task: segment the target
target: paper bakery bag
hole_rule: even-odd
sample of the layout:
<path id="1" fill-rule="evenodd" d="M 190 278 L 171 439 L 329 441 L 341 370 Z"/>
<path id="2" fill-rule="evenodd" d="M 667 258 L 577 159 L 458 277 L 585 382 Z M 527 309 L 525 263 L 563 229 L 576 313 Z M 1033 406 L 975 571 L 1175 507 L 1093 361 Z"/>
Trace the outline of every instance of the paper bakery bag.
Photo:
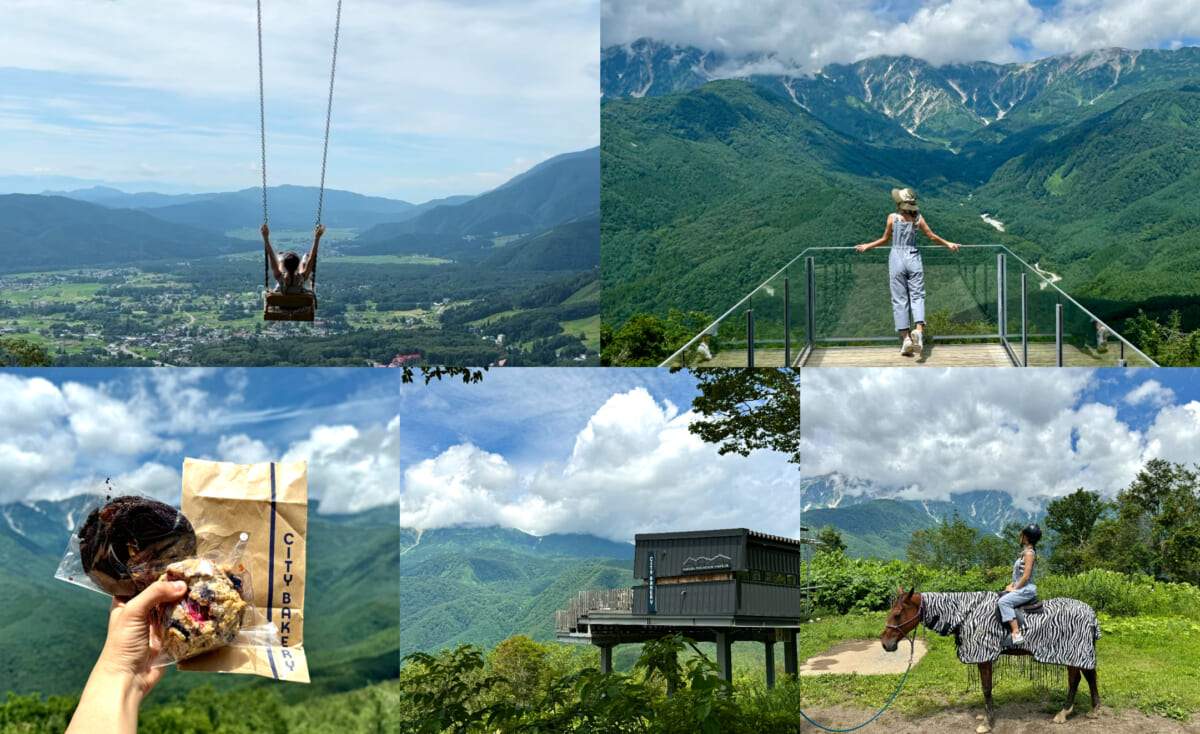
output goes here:
<path id="1" fill-rule="evenodd" d="M 306 464 L 302 462 L 240 465 L 230 463 L 185 459 L 183 470 L 182 512 L 196 522 L 198 531 L 222 535 L 249 534 L 245 558 L 254 582 L 251 591 L 253 604 L 266 612 L 267 619 L 279 629 L 280 647 L 227 648 L 178 664 L 181 670 L 254 674 L 281 680 L 309 683 L 309 675 L 303 645 L 303 618 L 307 508 Z"/>

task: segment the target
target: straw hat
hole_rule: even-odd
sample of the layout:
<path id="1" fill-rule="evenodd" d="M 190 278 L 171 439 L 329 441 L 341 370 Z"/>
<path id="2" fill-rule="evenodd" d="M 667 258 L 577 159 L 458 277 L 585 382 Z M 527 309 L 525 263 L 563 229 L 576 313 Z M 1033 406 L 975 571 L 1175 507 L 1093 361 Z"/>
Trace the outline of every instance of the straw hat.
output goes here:
<path id="1" fill-rule="evenodd" d="M 892 197 L 895 203 L 898 204 L 900 209 L 904 211 L 914 212 L 918 212 L 917 198 L 915 193 L 910 188 L 896 189 L 892 189 Z"/>

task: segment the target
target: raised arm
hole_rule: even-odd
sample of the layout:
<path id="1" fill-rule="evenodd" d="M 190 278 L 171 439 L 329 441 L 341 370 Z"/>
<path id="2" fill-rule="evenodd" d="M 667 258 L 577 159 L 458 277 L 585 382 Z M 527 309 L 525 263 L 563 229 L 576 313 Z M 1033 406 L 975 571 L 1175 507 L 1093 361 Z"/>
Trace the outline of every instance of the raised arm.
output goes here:
<path id="1" fill-rule="evenodd" d="M 957 252 L 961 246 L 957 243 L 949 242 L 934 233 L 927 224 L 925 217 L 920 217 L 919 226 L 922 232 L 932 241 L 951 250 L 953 252 Z"/>
<path id="2" fill-rule="evenodd" d="M 885 231 L 882 237 L 872 242 L 856 245 L 855 248 L 858 252 L 864 252 L 875 247 L 882 245 L 891 240 L 892 236 L 893 222 L 893 217 L 888 215 Z"/>
<path id="3" fill-rule="evenodd" d="M 305 257 L 299 274 L 302 281 L 310 277 L 315 269 L 315 265 L 318 254 L 319 244 L 321 238 L 325 231 L 324 225 L 317 225 L 314 231 L 314 240 L 311 248 L 309 252 Z"/>
<path id="4" fill-rule="evenodd" d="M 283 274 L 276 255 L 269 240 L 269 230 L 268 225 L 264 222 L 260 229 L 263 239 L 268 262 L 269 262 L 276 281 L 280 283 L 283 281 Z"/>

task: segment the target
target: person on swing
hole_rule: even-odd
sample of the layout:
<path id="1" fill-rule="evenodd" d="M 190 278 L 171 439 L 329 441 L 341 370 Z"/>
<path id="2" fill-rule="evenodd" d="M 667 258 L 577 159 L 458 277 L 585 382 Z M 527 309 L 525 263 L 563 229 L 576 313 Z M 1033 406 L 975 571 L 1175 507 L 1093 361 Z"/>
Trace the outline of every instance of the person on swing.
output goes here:
<path id="1" fill-rule="evenodd" d="M 307 294 L 312 292 L 306 285 L 311 279 L 315 269 L 320 239 L 325 232 L 325 226 L 318 224 L 314 231 L 314 239 L 310 250 L 302 259 L 295 251 L 285 251 L 277 256 L 269 240 L 269 226 L 264 222 L 260 229 L 263 238 L 268 260 L 277 283 L 276 292 L 287 294 Z"/>
<path id="2" fill-rule="evenodd" d="M 1024 643 L 1013 609 L 1036 599 L 1036 587 L 1031 580 L 1036 562 L 1036 545 L 1042 535 L 1040 527 L 1034 523 L 1023 528 L 1020 535 L 1022 550 L 1013 566 L 1012 582 L 1005 589 L 998 602 L 1002 624 L 1010 625 L 1013 645 L 1022 647 Z"/>
<path id="3" fill-rule="evenodd" d="M 923 333 L 925 322 L 925 292 L 922 260 L 916 245 L 915 235 L 917 227 L 932 241 L 957 253 L 961 245 L 943 239 L 933 232 L 919 212 L 915 193 L 910 188 L 892 189 L 892 196 L 897 206 L 897 213 L 888 216 L 885 232 L 881 238 L 872 242 L 858 245 L 854 248 L 861 253 L 890 241 L 889 270 L 890 287 L 895 327 L 902 341 L 901 355 L 920 354 L 923 348 Z M 915 326 L 910 326 L 909 315 L 910 307 Z"/>

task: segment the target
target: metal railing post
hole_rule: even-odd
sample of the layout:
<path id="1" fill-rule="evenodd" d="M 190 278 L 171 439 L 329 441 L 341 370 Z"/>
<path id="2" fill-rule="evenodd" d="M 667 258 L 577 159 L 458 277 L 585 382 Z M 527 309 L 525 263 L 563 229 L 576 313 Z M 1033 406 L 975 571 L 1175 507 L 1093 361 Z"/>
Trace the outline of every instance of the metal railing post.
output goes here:
<path id="1" fill-rule="evenodd" d="M 997 253 L 997 290 L 998 306 L 997 310 L 998 326 L 998 333 L 1002 343 L 1006 342 L 1006 281 L 1005 256 L 1003 252 Z"/>
<path id="2" fill-rule="evenodd" d="M 1021 329 L 1022 351 L 1022 362 L 1024 367 L 1028 367 L 1028 325 L 1027 302 L 1027 274 L 1022 271 L 1021 278 Z"/>
<path id="3" fill-rule="evenodd" d="M 807 344 L 810 348 L 814 345 L 815 337 L 815 258 L 811 256 L 806 259 L 807 286 L 807 312 L 806 316 L 807 338 Z"/>
<path id="4" fill-rule="evenodd" d="M 784 279 L 784 348 L 785 354 L 784 367 L 791 367 L 790 350 L 790 279 L 786 277 Z"/>
<path id="5" fill-rule="evenodd" d="M 1056 304 L 1056 347 L 1057 357 L 1056 364 L 1059 368 L 1063 366 L 1063 306 L 1061 302 Z"/>
<path id="6" fill-rule="evenodd" d="M 754 368 L 754 327 L 753 308 L 747 309 L 747 367 Z"/>

